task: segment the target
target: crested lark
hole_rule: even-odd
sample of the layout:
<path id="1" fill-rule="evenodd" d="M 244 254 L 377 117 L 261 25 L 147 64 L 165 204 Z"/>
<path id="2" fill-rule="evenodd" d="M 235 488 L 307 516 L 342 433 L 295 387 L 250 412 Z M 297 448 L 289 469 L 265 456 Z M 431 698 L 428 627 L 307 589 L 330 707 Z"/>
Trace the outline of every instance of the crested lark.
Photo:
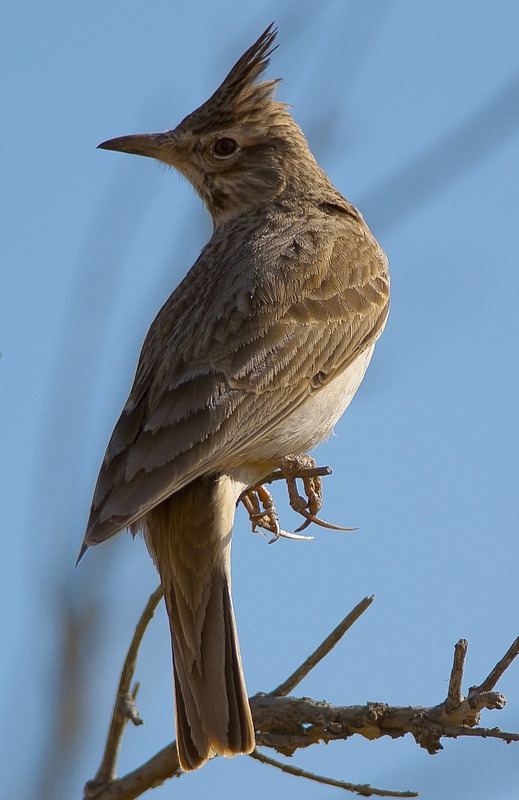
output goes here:
<path id="1" fill-rule="evenodd" d="M 277 81 L 256 82 L 268 64 L 276 32 L 271 25 L 237 62 L 214 95 L 173 129 L 159 134 L 123 136 L 100 144 L 101 148 L 152 157 L 176 168 L 191 182 L 211 213 L 215 231 L 194 265 L 161 309 L 145 339 L 130 395 L 108 445 L 98 479 L 82 552 L 128 527 L 142 531 L 161 578 L 170 625 L 174 660 L 177 741 L 181 765 L 186 771 L 201 766 L 213 753 L 228 756 L 252 751 L 255 738 L 242 667 L 230 589 L 230 545 L 236 503 L 241 494 L 281 464 L 286 456 L 304 454 L 328 436 L 359 386 L 388 316 L 389 282 L 386 257 L 356 209 L 336 190 L 313 156 L 303 134 L 283 104 L 272 99 Z"/>

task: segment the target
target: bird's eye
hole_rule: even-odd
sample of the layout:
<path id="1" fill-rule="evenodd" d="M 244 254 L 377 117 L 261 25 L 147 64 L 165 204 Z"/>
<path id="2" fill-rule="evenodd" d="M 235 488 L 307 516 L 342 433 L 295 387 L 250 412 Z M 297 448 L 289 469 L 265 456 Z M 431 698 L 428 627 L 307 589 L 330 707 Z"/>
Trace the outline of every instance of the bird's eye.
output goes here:
<path id="1" fill-rule="evenodd" d="M 223 158 L 229 157 L 235 153 L 238 147 L 237 143 L 234 139 L 227 137 L 216 140 L 213 149 L 214 154 L 218 157 Z"/>

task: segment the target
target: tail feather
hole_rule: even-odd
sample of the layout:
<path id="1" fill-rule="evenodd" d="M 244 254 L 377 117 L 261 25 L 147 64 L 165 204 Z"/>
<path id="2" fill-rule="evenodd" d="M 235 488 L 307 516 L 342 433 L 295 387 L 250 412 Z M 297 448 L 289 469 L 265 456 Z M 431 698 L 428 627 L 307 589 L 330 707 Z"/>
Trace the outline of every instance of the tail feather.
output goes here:
<path id="1" fill-rule="evenodd" d="M 161 576 L 171 630 L 174 668 L 175 708 L 178 752 L 183 769 L 190 770 L 200 767 L 214 754 L 229 756 L 251 752 L 255 744 L 254 731 L 242 667 L 230 588 L 230 540 L 236 497 L 230 479 L 223 477 L 198 480 L 170 498 L 148 514 L 145 525 L 147 542 Z"/>

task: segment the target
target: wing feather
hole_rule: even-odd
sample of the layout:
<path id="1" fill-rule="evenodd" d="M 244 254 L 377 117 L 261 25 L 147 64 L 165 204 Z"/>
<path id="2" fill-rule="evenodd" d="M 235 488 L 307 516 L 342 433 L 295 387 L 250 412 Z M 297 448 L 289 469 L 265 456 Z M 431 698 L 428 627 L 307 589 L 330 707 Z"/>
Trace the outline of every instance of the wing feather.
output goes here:
<path id="1" fill-rule="evenodd" d="M 95 544 L 137 521 L 151 508 L 199 476 L 229 469 L 240 459 L 254 459 L 254 448 L 314 391 L 347 368 L 381 333 L 387 316 L 389 291 L 386 259 L 365 225 L 358 219 L 343 235 L 332 237 L 327 229 L 298 231 L 277 254 L 268 253 L 263 259 L 257 248 L 250 260 L 255 267 L 230 283 L 206 287 L 208 264 L 203 264 L 204 254 L 162 309 L 151 328 L 142 351 L 132 392 L 110 441 L 97 484 L 85 543 Z M 205 256 L 214 262 L 214 252 Z M 227 280 L 224 270 L 219 281 Z M 318 373 L 320 381 L 311 382 Z"/>

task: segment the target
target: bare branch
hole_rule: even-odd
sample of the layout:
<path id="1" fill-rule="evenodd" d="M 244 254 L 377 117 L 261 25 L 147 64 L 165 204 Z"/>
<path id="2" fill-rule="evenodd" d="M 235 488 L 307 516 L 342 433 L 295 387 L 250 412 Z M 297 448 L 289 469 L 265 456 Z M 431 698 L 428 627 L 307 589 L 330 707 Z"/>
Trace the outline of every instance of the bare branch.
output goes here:
<path id="1" fill-rule="evenodd" d="M 272 747 L 282 754 L 291 755 L 298 749 L 322 742 L 345 739 L 357 733 L 370 740 L 386 735 L 396 739 L 410 732 L 419 744 L 430 752 L 436 752 L 442 748 L 440 737 L 457 738 L 461 736 L 472 736 L 501 739 L 507 742 L 519 741 L 519 734 L 503 732 L 498 729 L 472 728 L 466 725 L 440 721 L 446 715 L 444 703 L 434 707 L 392 707 L 382 703 L 369 703 L 364 706 L 339 707 L 305 698 L 287 698 L 267 695 L 250 699 L 257 733 L 257 745 Z M 162 784 L 169 778 L 181 776 L 176 746 L 173 742 L 131 773 L 102 787 L 89 797 L 98 800 L 134 800 L 150 789 Z M 502 694 L 486 692 L 479 695 L 476 704 L 477 708 L 502 708 Z M 284 771 L 313 779 L 301 770 L 290 766 Z M 466 714 L 472 716 L 475 712 L 467 699 L 462 702 Z M 344 788 L 349 785 L 326 778 L 321 781 Z M 368 785 L 350 789 L 367 796 Z M 386 792 L 386 796 L 414 796 L 410 793 Z M 259 754 L 263 763 L 271 763 L 267 756 Z M 372 794 L 380 796 L 383 790 L 372 790 Z"/>
<path id="2" fill-rule="evenodd" d="M 170 778 L 179 777 L 183 774 L 179 762 L 176 743 L 172 742 L 139 767 L 122 778 L 113 780 L 88 796 L 88 800 L 134 800 L 149 790 L 158 787 Z"/>
<path id="3" fill-rule="evenodd" d="M 479 687 L 472 687 L 469 691 L 469 696 L 473 691 L 480 692 L 492 690 L 513 661 L 519 654 L 519 636 L 512 644 L 505 654 L 500 660 L 481 684 Z"/>
<path id="4" fill-rule="evenodd" d="M 276 697 L 288 695 L 303 679 L 334 647 L 348 630 L 373 602 L 374 596 L 363 599 L 342 621 L 312 654 L 281 684 L 268 695 Z"/>
<path id="5" fill-rule="evenodd" d="M 249 755 L 253 758 L 267 765 L 272 766 L 286 773 L 323 784 L 332 786 L 356 793 L 362 796 L 368 797 L 373 796 L 406 798 L 419 796 L 417 792 L 407 791 L 402 792 L 380 789 L 373 787 L 368 784 L 356 784 L 337 780 L 316 774 L 288 764 L 280 762 L 265 755 L 256 749 Z"/>
<path id="6" fill-rule="evenodd" d="M 150 597 L 138 622 L 125 659 L 119 682 L 103 757 L 98 771 L 94 779 L 88 782 L 85 787 L 85 798 L 97 797 L 99 788 L 111 783 L 116 778 L 117 758 L 125 728 L 130 720 L 136 725 L 140 725 L 144 721 L 139 717 L 135 704 L 135 700 L 140 684 L 135 684 L 133 691 L 129 689 L 135 672 L 139 648 L 146 629 L 162 597 L 162 590 L 159 586 Z"/>
<path id="7" fill-rule="evenodd" d="M 340 707 L 306 698 L 295 698 L 286 696 L 333 647 L 373 601 L 372 596 L 360 602 L 302 665 L 272 693 L 257 695 L 250 700 L 258 745 L 274 748 L 280 753 L 289 756 L 297 750 L 317 743 L 348 738 L 356 733 L 370 740 L 386 736 L 397 738 L 410 733 L 419 745 L 432 754 L 442 749 L 441 738 L 446 737 L 473 736 L 519 742 L 519 734 L 478 727 L 481 711 L 485 709 L 502 709 L 507 701 L 500 692 L 490 690 L 519 652 L 518 638 L 481 685 L 471 689 L 467 698 L 462 696 L 462 681 L 467 649 L 467 640 L 461 640 L 456 644 L 447 700 L 434 707 L 393 707 L 383 703 L 368 703 L 363 706 Z M 182 774 L 175 742 L 170 744 L 137 769 L 120 779 L 115 778 L 116 759 L 122 736 L 129 717 L 138 725 L 140 720 L 134 705 L 138 684 L 130 694 L 129 688 L 135 669 L 137 653 L 144 631 L 161 597 L 160 588 L 152 596 L 137 626 L 122 672 L 103 761 L 95 779 L 85 786 L 85 800 L 134 800 L 150 789 Z M 366 784 L 353 784 L 319 776 L 277 761 L 255 751 L 254 758 L 291 774 L 352 791 L 364 796 L 413 797 L 415 793 L 376 789 Z"/>
<path id="8" fill-rule="evenodd" d="M 462 688 L 464 669 L 468 646 L 468 641 L 461 638 L 455 646 L 454 660 L 449 683 L 448 695 L 446 702 L 446 706 L 449 710 L 453 710 L 459 707 L 462 701 Z"/>
<path id="9" fill-rule="evenodd" d="M 480 694 L 463 700 L 460 706 L 451 713 L 447 710 L 445 701 L 434 707 L 390 706 L 383 703 L 371 702 L 363 706 L 333 706 L 307 698 L 274 697 L 270 695 L 256 696 L 250 700 L 257 732 L 256 739 L 258 745 L 272 747 L 282 754 L 290 756 L 298 749 L 324 742 L 347 739 L 356 733 L 370 740 L 386 736 L 397 738 L 410 733 L 419 745 L 432 754 L 442 749 L 441 737 L 454 738 L 464 735 L 499 738 L 509 742 L 519 741 L 519 734 L 485 729 L 475 729 L 482 709 L 501 709 L 506 701 L 503 695 L 497 692 Z"/>

